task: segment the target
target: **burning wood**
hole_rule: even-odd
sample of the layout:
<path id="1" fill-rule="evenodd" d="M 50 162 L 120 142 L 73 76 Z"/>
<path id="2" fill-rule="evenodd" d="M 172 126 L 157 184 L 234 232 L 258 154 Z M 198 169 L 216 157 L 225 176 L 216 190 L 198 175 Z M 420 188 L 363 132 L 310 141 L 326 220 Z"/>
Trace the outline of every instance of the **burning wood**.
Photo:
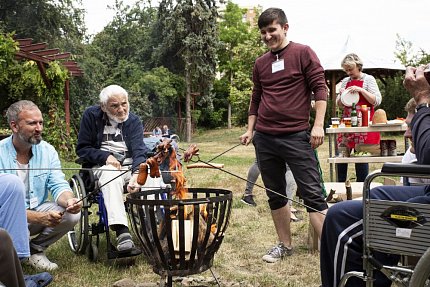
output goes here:
<path id="1" fill-rule="evenodd" d="M 171 140 L 165 140 L 157 146 L 157 152 L 155 156 L 147 159 L 146 163 L 142 163 L 139 167 L 139 174 L 137 182 L 144 186 L 149 172 L 150 177 L 160 177 L 159 167 L 167 164 L 169 173 L 172 179 L 170 183 L 172 187 L 171 195 L 173 199 L 186 199 L 189 197 L 186 185 L 186 179 L 183 172 L 182 165 L 177 158 L 177 154 L 171 144 Z M 190 204 L 185 204 L 183 209 L 184 215 L 185 248 L 188 253 L 193 238 L 194 214 L 194 205 Z M 198 211 L 198 242 L 202 243 L 206 235 L 209 217 L 206 204 L 200 204 Z M 172 206 L 170 209 L 171 228 L 175 251 L 178 251 L 179 245 L 179 218 L 181 218 L 178 213 L 179 211 L 179 206 Z M 194 143 L 184 153 L 184 161 L 189 162 L 193 155 L 197 154 L 199 150 Z M 212 242 L 217 229 L 216 223 L 211 223 L 208 244 Z M 164 220 L 160 224 L 159 234 L 162 235 L 165 227 Z"/>

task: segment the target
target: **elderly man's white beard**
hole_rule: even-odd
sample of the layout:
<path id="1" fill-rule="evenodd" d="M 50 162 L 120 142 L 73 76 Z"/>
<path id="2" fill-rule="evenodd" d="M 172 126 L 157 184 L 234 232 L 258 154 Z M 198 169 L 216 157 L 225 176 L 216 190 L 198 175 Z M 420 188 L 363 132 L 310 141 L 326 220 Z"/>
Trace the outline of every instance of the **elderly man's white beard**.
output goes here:
<path id="1" fill-rule="evenodd" d="M 122 120 L 117 117 L 113 115 L 108 111 L 106 111 L 106 113 L 109 119 L 117 123 L 122 123 L 128 120 L 129 114 L 129 110 L 127 113 L 126 117 L 123 119 Z"/>

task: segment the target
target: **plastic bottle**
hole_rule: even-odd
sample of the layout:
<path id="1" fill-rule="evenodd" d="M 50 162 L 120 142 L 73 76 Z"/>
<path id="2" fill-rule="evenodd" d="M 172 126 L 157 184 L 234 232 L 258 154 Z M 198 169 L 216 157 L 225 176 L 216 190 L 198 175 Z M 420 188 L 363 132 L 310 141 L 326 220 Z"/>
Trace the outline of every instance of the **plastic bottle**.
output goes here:
<path id="1" fill-rule="evenodd" d="M 367 128 L 369 119 L 367 105 L 363 105 L 361 106 L 362 120 L 362 124 L 363 128 L 365 125 Z"/>
<path id="2" fill-rule="evenodd" d="M 351 113 L 351 126 L 353 127 L 357 127 L 358 123 L 357 112 L 355 107 L 355 103 L 353 103 Z"/>

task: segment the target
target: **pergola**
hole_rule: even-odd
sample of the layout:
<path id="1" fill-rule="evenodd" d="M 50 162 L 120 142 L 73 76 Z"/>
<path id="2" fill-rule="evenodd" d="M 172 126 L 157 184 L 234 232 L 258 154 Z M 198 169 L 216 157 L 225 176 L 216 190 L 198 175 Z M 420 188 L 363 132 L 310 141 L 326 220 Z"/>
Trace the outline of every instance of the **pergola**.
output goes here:
<path id="1" fill-rule="evenodd" d="M 71 56 L 71 52 L 60 52 L 59 48 L 49 49 L 47 43 L 33 43 L 33 39 L 29 38 L 25 39 L 16 39 L 19 45 L 19 50 L 15 54 L 17 59 L 23 59 L 32 60 L 36 62 L 42 77 L 47 87 L 50 88 L 52 85 L 46 74 L 46 68 L 50 63 L 51 61 L 58 60 L 69 71 L 71 76 L 82 76 L 83 72 L 75 61 L 69 60 Z M 69 80 L 66 80 L 65 85 L 64 98 L 65 96 L 65 110 L 67 133 L 70 133 L 70 90 L 69 86 L 70 84 Z"/>
<path id="2" fill-rule="evenodd" d="M 349 36 L 345 43 L 338 53 L 327 59 L 323 59 L 321 62 L 325 72 L 326 81 L 330 92 L 330 98 L 332 101 L 332 109 L 331 114 L 335 114 L 336 104 L 335 102 L 336 98 L 336 86 L 346 75 L 346 74 L 341 67 L 341 62 L 346 55 L 350 53 L 355 53 L 363 60 L 363 70 L 364 72 L 373 76 L 381 81 L 384 85 L 386 84 L 385 79 L 388 77 L 392 77 L 405 70 L 405 67 L 393 61 L 390 61 L 385 58 L 380 58 L 365 54 L 360 52 L 360 47 L 354 46 Z M 361 50 L 363 50 L 362 46 Z"/>

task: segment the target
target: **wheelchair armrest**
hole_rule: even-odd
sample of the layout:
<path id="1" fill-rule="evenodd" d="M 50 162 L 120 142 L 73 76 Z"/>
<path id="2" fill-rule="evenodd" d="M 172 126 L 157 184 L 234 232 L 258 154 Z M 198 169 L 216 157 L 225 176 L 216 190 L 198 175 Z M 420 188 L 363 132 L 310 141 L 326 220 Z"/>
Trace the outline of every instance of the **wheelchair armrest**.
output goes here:
<path id="1" fill-rule="evenodd" d="M 397 174 L 430 174 L 430 165 L 413 164 L 393 163 L 385 163 L 380 171 L 384 173 Z"/>

